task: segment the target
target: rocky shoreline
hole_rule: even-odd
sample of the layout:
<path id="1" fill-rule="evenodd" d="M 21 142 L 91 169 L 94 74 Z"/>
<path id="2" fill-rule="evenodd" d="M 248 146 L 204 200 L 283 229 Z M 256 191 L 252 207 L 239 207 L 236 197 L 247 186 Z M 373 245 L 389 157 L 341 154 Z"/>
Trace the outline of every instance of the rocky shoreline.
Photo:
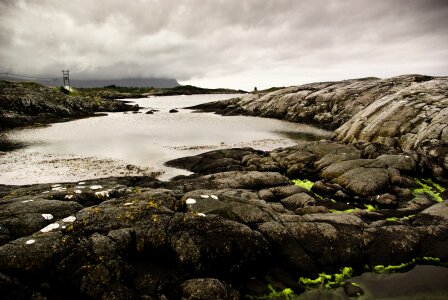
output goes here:
<path id="1" fill-rule="evenodd" d="M 60 122 L 69 121 L 74 119 L 93 116 L 98 112 L 135 111 L 139 109 L 138 106 L 129 105 L 124 101 L 115 101 L 92 96 L 86 96 L 66 94 L 59 88 L 54 88 L 45 86 L 31 82 L 22 82 L 0 81 L 0 132 L 4 130 L 19 127 Z"/>
<path id="2" fill-rule="evenodd" d="M 412 150 L 417 152 L 425 159 L 429 169 L 437 179 L 446 182 L 448 177 L 448 77 L 435 77 L 420 75 L 404 75 L 387 79 L 367 78 L 332 82 L 314 83 L 282 89 L 268 93 L 257 93 L 225 101 L 206 103 L 190 108 L 208 112 L 214 112 L 225 115 L 247 115 L 274 118 L 313 125 L 329 130 L 335 130 L 334 139 L 345 143 L 368 142 L 376 142 L 404 151 Z"/>
<path id="3" fill-rule="evenodd" d="M 383 272 L 408 269 L 417 264 L 445 265 L 448 261 L 448 243 L 447 140 L 444 116 L 447 110 L 446 79 L 412 75 L 385 80 L 369 79 L 313 84 L 203 105 L 198 108 L 228 114 L 248 114 L 303 122 L 302 111 L 324 128 L 337 129 L 333 140 L 325 140 L 269 151 L 240 148 L 210 151 L 199 155 L 168 161 L 167 165 L 193 171 L 194 175 L 177 177 L 165 183 L 152 177 L 131 177 L 109 178 L 73 183 L 60 183 L 23 186 L 0 186 L 0 293 L 10 299 L 46 298 L 51 299 L 185 299 L 292 298 L 311 287 L 332 287 L 343 286 L 347 297 L 361 295 L 363 287 L 350 284 L 350 277 L 368 270 Z M 387 121 L 405 113 L 402 125 Z M 328 122 L 315 117 L 329 112 Z M 391 110 L 397 101 L 403 109 Z M 286 114 L 280 113 L 284 106 L 289 107 Z M 376 130 L 374 124 L 385 124 Z M 423 110 L 426 114 L 417 120 Z"/>

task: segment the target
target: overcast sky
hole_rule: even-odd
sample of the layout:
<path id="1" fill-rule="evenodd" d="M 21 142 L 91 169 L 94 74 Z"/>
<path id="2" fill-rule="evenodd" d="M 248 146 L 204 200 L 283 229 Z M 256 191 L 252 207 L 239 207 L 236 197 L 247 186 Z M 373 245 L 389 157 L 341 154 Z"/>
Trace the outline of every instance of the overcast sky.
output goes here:
<path id="1" fill-rule="evenodd" d="M 293 85 L 310 82 L 371 76 L 384 77 L 413 73 L 432 75 L 448 75 L 448 0 L 442 0 L 185 0 L 0 0 L 0 72 L 14 72 L 27 75 L 60 76 L 61 69 L 69 69 L 73 78 L 94 79 L 133 77 L 166 77 L 178 79 L 181 83 L 209 87 L 225 87 L 251 89 L 255 86 L 262 88 Z"/>

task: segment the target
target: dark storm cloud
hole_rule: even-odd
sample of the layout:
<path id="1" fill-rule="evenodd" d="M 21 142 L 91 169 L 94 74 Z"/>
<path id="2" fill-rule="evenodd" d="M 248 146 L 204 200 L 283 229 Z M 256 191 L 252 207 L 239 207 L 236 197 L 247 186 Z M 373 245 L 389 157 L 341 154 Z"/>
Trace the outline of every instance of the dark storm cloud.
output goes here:
<path id="1" fill-rule="evenodd" d="M 384 0 L 380 1 L 354 0 L 302 0 L 208 0 L 129 0 L 63 1 L 59 0 L 21 1 L 0 1 L 0 72 L 11 71 L 40 75 L 59 74 L 61 68 L 69 68 L 74 75 L 86 78 L 130 77 L 141 76 L 173 77 L 186 82 L 207 86 L 227 86 L 248 88 L 252 86 L 288 85 L 317 80 L 332 80 L 363 76 L 390 76 L 406 73 L 445 74 L 448 67 L 448 1 L 439 0 Z"/>

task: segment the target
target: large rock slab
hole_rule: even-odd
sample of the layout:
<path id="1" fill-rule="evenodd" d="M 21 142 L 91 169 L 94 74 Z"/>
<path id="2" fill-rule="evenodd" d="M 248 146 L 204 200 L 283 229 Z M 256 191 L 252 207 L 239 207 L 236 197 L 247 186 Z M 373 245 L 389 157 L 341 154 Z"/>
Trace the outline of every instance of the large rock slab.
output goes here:
<path id="1" fill-rule="evenodd" d="M 191 178 L 180 179 L 167 183 L 167 186 L 177 190 L 181 188 L 185 191 L 189 191 L 201 189 L 223 189 L 227 188 L 238 189 L 251 189 L 258 190 L 270 187 L 289 185 L 290 183 L 289 179 L 279 173 L 275 172 L 244 171 L 240 172 L 236 171 L 228 171 L 230 172 L 225 172 Z"/>
<path id="2" fill-rule="evenodd" d="M 71 201 L 49 200 L 38 197 L 22 197 L 17 199 L 4 199 L 0 200 L 1 209 L 0 212 L 0 245 L 23 236 L 27 236 L 42 229 L 49 224 L 63 218 L 71 216 L 83 208 L 79 203 Z"/>

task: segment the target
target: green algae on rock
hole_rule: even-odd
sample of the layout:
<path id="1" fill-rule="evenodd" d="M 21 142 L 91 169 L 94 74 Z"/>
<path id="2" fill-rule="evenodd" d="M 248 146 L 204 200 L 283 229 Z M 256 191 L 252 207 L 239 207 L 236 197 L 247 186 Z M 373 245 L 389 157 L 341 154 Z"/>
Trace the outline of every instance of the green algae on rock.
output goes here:
<path id="1" fill-rule="evenodd" d="M 419 196 L 425 195 L 433 200 L 438 202 L 442 202 L 443 200 L 440 194 L 444 192 L 446 189 L 439 184 L 434 182 L 430 179 L 429 178 L 427 179 L 415 179 L 415 183 L 422 187 L 421 188 L 417 188 L 413 190 L 413 193 L 416 197 Z"/>
<path id="2" fill-rule="evenodd" d="M 352 267 L 345 267 L 341 269 L 341 273 L 329 274 L 323 273 L 319 273 L 318 277 L 315 279 L 300 277 L 299 282 L 307 289 L 311 289 L 321 287 L 329 288 L 333 288 L 338 287 L 345 283 L 345 279 L 346 280 L 353 276 L 354 272 Z"/>
<path id="3" fill-rule="evenodd" d="M 302 187 L 308 190 L 309 191 L 311 191 L 311 189 L 314 184 L 315 183 L 311 181 L 306 179 L 303 180 L 299 179 L 295 179 L 291 181 L 296 185 L 300 187 Z"/>

